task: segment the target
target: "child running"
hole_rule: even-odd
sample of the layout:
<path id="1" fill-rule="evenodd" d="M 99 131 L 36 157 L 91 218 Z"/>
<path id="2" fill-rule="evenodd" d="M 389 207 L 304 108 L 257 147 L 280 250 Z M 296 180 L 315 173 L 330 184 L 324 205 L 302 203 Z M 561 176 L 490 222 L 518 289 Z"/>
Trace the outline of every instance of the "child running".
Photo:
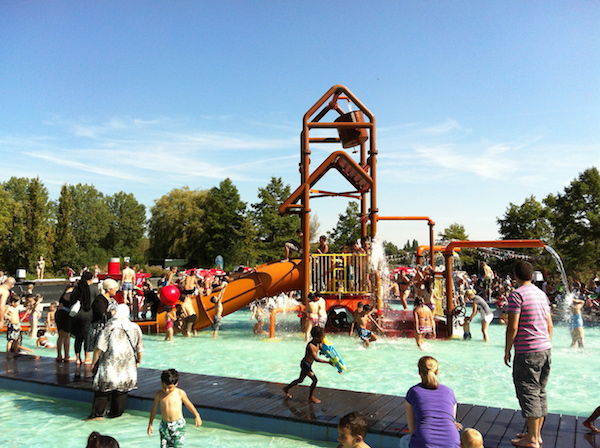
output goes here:
<path id="1" fill-rule="evenodd" d="M 182 404 L 194 415 L 196 428 L 202 425 L 202 420 L 199 414 L 187 396 L 185 391 L 177 387 L 179 375 L 176 369 L 169 369 L 162 372 L 161 377 L 161 391 L 158 391 L 155 395 L 153 406 L 150 414 L 147 432 L 149 436 L 153 434 L 152 424 L 160 403 L 161 418 L 162 417 L 159 429 L 161 448 L 180 448 L 184 446 L 185 438 L 185 428 L 186 422 L 183 417 Z"/>
<path id="2" fill-rule="evenodd" d="M 370 448 L 370 446 L 364 442 L 368 428 L 368 423 L 366 418 L 354 412 L 350 413 L 341 418 L 338 427 L 338 439 L 339 444 L 338 448 Z"/>
<path id="3" fill-rule="evenodd" d="M 302 383 L 307 376 L 310 376 L 312 382 L 310 386 L 308 402 L 310 403 L 320 403 L 321 401 L 313 395 L 318 381 L 318 380 L 312 369 L 312 365 L 314 361 L 322 363 L 330 363 L 327 360 L 319 358 L 318 354 L 323 342 L 324 332 L 321 327 L 313 327 L 311 331 L 312 340 L 306 345 L 305 355 L 300 363 L 300 367 L 301 371 L 299 377 L 283 388 L 284 395 L 291 400 L 292 396 L 289 392 L 292 387 Z"/>

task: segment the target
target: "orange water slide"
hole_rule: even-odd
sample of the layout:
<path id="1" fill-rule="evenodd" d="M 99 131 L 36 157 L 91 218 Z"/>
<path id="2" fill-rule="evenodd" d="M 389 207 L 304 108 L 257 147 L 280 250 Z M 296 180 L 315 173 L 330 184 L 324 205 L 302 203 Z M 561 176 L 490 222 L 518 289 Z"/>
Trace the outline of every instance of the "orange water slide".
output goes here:
<path id="1" fill-rule="evenodd" d="M 301 277 L 300 260 L 291 260 L 287 262 L 280 261 L 268 263 L 258 266 L 254 272 L 247 273 L 228 284 L 225 290 L 222 301 L 223 305 L 223 316 L 230 314 L 246 306 L 255 299 L 274 296 L 284 292 L 300 290 L 302 286 Z M 206 296 L 198 296 L 194 304 L 197 314 L 196 329 L 208 328 L 212 325 L 215 312 L 215 305 L 209 300 L 219 292 Z M 160 331 L 165 331 L 165 313 L 160 313 L 157 317 Z"/>

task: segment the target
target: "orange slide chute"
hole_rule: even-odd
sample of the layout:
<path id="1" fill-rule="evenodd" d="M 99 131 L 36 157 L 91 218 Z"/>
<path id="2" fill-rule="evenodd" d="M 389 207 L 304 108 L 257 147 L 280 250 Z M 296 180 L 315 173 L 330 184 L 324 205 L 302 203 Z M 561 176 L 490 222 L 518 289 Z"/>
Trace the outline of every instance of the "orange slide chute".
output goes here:
<path id="1" fill-rule="evenodd" d="M 291 260 L 287 262 L 272 262 L 258 266 L 254 272 L 247 273 L 228 284 L 225 290 L 222 301 L 223 305 L 223 316 L 230 314 L 246 306 L 255 299 L 274 296 L 282 293 L 301 289 L 301 260 Z M 209 300 L 219 292 L 210 295 L 197 297 L 194 304 L 197 314 L 196 329 L 208 328 L 212 325 L 215 312 L 215 305 Z M 160 313 L 157 317 L 160 331 L 165 331 L 165 313 Z"/>

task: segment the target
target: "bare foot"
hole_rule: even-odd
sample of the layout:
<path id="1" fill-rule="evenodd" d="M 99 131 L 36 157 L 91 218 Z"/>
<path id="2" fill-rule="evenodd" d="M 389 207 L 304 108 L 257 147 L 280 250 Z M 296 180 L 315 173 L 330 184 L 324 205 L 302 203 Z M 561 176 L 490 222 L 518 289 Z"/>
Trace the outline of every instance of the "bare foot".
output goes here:
<path id="1" fill-rule="evenodd" d="M 289 390 L 285 387 L 284 386 L 283 391 L 285 398 L 290 399 L 293 397 L 291 396 L 293 395 L 289 394 Z"/>
<path id="2" fill-rule="evenodd" d="M 322 401 L 317 398 L 313 396 L 309 397 L 309 403 L 316 403 L 314 404 L 322 403 L 320 402 Z"/>
<path id="3" fill-rule="evenodd" d="M 80 365 L 81 364 L 81 360 L 80 359 L 76 359 L 76 365 Z"/>
<path id="4" fill-rule="evenodd" d="M 60 363 L 61 362 L 63 362 L 63 358 L 61 357 L 57 357 L 55 360 Z"/>
<path id="5" fill-rule="evenodd" d="M 63 357 L 62 362 L 67 363 L 71 362 L 72 358 L 68 357 L 70 358 L 64 358 Z"/>
<path id="6" fill-rule="evenodd" d="M 517 439 L 521 439 L 525 437 L 527 437 L 527 433 L 517 433 L 516 436 Z M 540 437 L 539 442 L 540 445 L 544 444 L 543 443 L 543 441 Z"/>
<path id="7" fill-rule="evenodd" d="M 600 429 L 596 428 L 592 422 L 587 420 L 582 423 L 584 427 L 588 428 L 591 432 L 596 433 L 600 433 Z"/>
<path id="8" fill-rule="evenodd" d="M 88 421 L 99 421 L 104 419 L 104 417 L 95 417 L 91 418 L 89 417 L 83 420 Z"/>

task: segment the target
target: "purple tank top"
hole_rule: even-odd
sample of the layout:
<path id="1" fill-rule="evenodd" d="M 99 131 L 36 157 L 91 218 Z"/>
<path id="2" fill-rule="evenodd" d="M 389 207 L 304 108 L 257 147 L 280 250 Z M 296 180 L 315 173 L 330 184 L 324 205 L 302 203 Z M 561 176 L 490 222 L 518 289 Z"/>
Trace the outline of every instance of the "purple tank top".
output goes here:
<path id="1" fill-rule="evenodd" d="M 459 448 L 460 444 L 458 431 L 454 424 L 454 408 L 456 400 L 452 389 L 440 384 L 437 389 L 425 389 L 420 383 L 409 389 L 406 395 L 406 401 L 411 404 L 415 420 L 415 430 L 412 435 L 409 447 L 414 448 Z"/>

